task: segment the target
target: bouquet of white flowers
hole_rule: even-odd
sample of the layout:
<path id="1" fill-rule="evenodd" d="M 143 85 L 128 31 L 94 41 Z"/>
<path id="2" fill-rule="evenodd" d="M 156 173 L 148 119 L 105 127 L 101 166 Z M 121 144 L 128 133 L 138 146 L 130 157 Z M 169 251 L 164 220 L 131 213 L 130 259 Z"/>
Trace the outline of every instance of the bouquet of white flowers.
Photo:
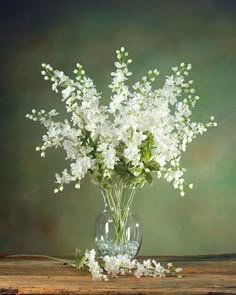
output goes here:
<path id="1" fill-rule="evenodd" d="M 132 60 L 128 58 L 128 53 L 123 47 L 116 51 L 118 61 L 115 62 L 116 71 L 111 73 L 112 82 L 109 86 L 112 92 L 110 106 L 100 106 L 101 95 L 96 89 L 92 79 L 87 76 L 82 66 L 78 64 L 74 72 L 76 76 L 74 81 L 61 71 L 55 70 L 49 65 L 42 64 L 44 79 L 52 81 L 52 88 L 56 93 L 61 88 L 62 100 L 65 104 L 67 112 L 71 115 L 70 120 L 59 121 L 55 120 L 58 112 L 54 109 L 49 112 L 32 110 L 32 114 L 26 114 L 27 118 L 38 121 L 46 127 L 48 133 L 43 136 L 43 143 L 40 147 L 36 147 L 36 151 L 41 151 L 41 157 L 45 157 L 45 150 L 50 147 L 63 147 L 66 153 L 66 160 L 70 160 L 70 170 L 66 169 L 60 175 L 56 173 L 56 181 L 58 185 L 54 192 L 63 191 L 64 183 L 76 182 L 75 188 L 79 188 L 81 180 L 86 173 L 90 174 L 93 182 L 104 188 L 109 187 L 112 178 L 118 175 L 134 184 L 142 185 L 146 182 L 152 183 L 154 171 L 158 178 L 162 177 L 179 189 L 182 196 L 184 195 L 184 187 L 186 183 L 183 177 L 185 170 L 180 164 L 181 155 L 186 149 L 186 145 L 198 135 L 206 131 L 208 127 L 217 125 L 212 116 L 207 124 L 192 122 L 190 117 L 199 97 L 195 95 L 195 91 L 192 87 L 193 80 L 186 80 L 192 67 L 190 64 L 181 63 L 179 67 L 172 67 L 173 74 L 167 77 L 162 88 L 153 90 L 153 83 L 159 74 L 157 70 L 151 70 L 130 88 L 126 83 L 132 73 L 127 69 Z"/>
<path id="2" fill-rule="evenodd" d="M 41 152 L 41 157 L 45 157 L 45 151 L 50 147 L 62 147 L 66 153 L 66 160 L 71 164 L 60 175 L 56 173 L 56 181 L 58 185 L 54 191 L 56 193 L 63 190 L 65 184 L 75 181 L 75 187 L 80 188 L 81 181 L 88 172 L 90 174 L 92 182 L 96 184 L 103 190 L 108 207 L 116 213 L 113 217 L 116 228 L 117 241 L 124 241 L 124 225 L 127 220 L 128 208 L 131 202 L 136 188 L 142 186 L 147 182 L 152 183 L 154 175 L 173 183 L 174 188 L 179 190 L 182 197 L 185 193 L 185 187 L 192 188 L 193 184 L 187 184 L 184 178 L 185 169 L 181 165 L 181 156 L 187 146 L 198 134 L 202 134 L 207 131 L 207 127 L 216 126 L 213 115 L 206 124 L 191 121 L 192 110 L 199 98 L 192 87 L 193 81 L 188 79 L 189 72 L 192 68 L 191 64 L 181 63 L 179 67 L 173 67 L 171 75 L 166 77 L 163 87 L 155 89 L 153 85 L 159 73 L 157 69 L 151 70 L 130 88 L 126 83 L 131 73 L 127 66 L 133 61 L 128 58 L 128 52 L 122 47 L 116 51 L 118 57 L 115 63 L 116 71 L 111 73 L 112 81 L 109 86 L 112 92 L 110 104 L 106 106 L 100 105 L 101 94 L 96 89 L 92 79 L 88 77 L 82 66 L 78 63 L 74 71 L 75 79 L 71 79 L 61 71 L 55 70 L 49 65 L 42 64 L 44 79 L 52 82 L 52 90 L 57 92 L 61 89 L 62 100 L 70 117 L 62 121 L 57 120 L 58 112 L 54 109 L 49 112 L 32 110 L 32 114 L 26 114 L 27 118 L 40 122 L 47 129 L 47 133 L 43 136 L 43 143 L 35 149 Z M 130 188 L 128 195 L 122 200 L 122 195 L 126 187 Z M 122 206 L 126 209 L 121 217 L 120 210 Z"/>

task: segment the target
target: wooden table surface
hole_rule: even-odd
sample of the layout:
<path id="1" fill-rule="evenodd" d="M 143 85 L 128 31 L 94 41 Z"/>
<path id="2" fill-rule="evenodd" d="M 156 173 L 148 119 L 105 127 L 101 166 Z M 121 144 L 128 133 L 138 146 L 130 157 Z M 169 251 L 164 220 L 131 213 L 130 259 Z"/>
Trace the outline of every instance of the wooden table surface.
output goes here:
<path id="1" fill-rule="evenodd" d="M 120 278 L 113 278 L 110 282 L 98 281 L 93 281 L 90 274 L 84 271 L 78 270 L 60 262 L 40 257 L 19 256 L 11 257 L 4 255 L 0 256 L 0 294 L 97 294 L 157 294 L 207 294 L 211 295 L 230 294 L 236 294 L 236 254 L 225 254 L 223 255 L 191 256 L 164 256 L 152 257 L 162 262 L 171 262 L 184 269 L 182 278 L 168 277 L 170 278 L 153 278 L 147 277 L 138 279 L 132 276 L 120 276 Z"/>

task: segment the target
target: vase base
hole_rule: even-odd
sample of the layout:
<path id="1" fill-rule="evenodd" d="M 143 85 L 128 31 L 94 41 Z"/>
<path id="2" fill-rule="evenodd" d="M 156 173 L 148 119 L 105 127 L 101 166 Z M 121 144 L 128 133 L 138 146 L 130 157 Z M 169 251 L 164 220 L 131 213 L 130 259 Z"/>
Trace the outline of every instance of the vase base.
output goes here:
<path id="1" fill-rule="evenodd" d="M 139 250 L 140 246 L 140 244 L 136 241 L 129 241 L 125 243 L 122 244 L 118 243 L 114 243 L 113 241 L 109 240 L 103 241 L 105 240 L 97 240 L 96 243 L 97 248 L 101 256 L 109 255 L 110 256 L 124 255 L 127 254 L 130 258 L 134 258 L 137 254 Z"/>

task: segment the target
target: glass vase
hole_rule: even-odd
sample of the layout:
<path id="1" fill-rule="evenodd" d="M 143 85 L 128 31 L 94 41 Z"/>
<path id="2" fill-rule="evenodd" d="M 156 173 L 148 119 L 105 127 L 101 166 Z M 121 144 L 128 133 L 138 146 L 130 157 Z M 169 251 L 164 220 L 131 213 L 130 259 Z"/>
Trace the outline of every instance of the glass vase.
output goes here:
<path id="1" fill-rule="evenodd" d="M 137 187 L 126 183 L 121 179 L 120 179 L 106 189 L 100 189 L 104 202 L 104 210 L 97 218 L 95 224 L 95 241 L 98 252 L 102 256 L 108 255 L 110 256 L 114 256 L 127 254 L 130 258 L 134 258 L 137 254 L 140 248 L 142 240 L 142 232 L 140 219 L 137 213 L 134 212 L 131 207 L 134 196 L 137 190 Z"/>

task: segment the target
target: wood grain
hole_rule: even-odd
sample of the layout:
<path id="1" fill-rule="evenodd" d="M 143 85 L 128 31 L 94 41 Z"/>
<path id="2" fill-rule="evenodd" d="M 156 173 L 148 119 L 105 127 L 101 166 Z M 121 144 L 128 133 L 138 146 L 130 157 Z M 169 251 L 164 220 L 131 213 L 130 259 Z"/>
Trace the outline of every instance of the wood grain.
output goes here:
<path id="1" fill-rule="evenodd" d="M 116 294 L 140 294 L 173 294 L 177 295 L 188 294 L 207 294 L 211 295 L 232 294 L 236 294 L 236 254 L 228 254 L 226 255 L 188 256 L 169 256 L 155 257 L 155 259 L 163 262 L 175 262 L 180 267 L 184 268 L 183 274 L 183 278 L 142 278 L 138 279 L 132 276 L 122 276 L 118 279 L 115 278 L 108 282 L 98 281 L 93 281 L 89 273 L 75 269 L 60 262 L 40 257 L 18 256 L 10 257 L 6 255 L 0 256 L 0 294 L 90 294 L 94 295 L 101 294 L 107 295 Z"/>

